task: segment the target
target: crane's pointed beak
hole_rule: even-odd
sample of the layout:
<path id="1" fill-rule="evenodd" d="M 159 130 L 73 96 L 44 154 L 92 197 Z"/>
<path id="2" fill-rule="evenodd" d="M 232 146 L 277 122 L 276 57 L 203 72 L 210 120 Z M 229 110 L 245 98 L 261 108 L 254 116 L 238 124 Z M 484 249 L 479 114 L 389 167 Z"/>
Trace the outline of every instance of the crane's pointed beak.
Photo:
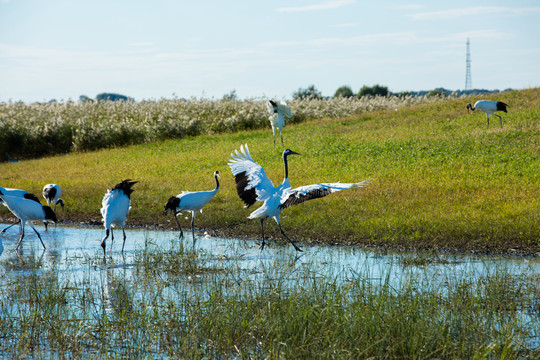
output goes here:
<path id="1" fill-rule="evenodd" d="M 300 153 L 295 152 L 291 150 L 290 154 L 301 155 Z"/>

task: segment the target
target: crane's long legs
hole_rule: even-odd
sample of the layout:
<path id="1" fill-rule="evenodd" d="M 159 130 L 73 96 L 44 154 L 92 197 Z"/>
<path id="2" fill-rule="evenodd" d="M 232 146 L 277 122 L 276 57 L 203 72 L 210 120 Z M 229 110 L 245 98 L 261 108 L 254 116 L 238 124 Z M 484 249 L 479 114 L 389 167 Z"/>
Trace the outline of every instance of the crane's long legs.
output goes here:
<path id="1" fill-rule="evenodd" d="M 5 228 L 1 231 L 0 230 L 0 235 L 4 234 L 6 230 L 12 227 L 13 226 L 21 223 L 21 221 L 19 218 L 18 221 L 15 223 Z"/>
<path id="2" fill-rule="evenodd" d="M 193 243 L 195 243 L 194 228 L 194 220 L 196 213 L 196 211 L 192 211 L 192 215 L 191 224 L 192 235 Z"/>
<path id="3" fill-rule="evenodd" d="M 124 248 L 126 237 L 126 235 L 124 227 L 122 227 L 123 235 L 123 239 L 122 252 L 123 254 Z"/>
<path id="4" fill-rule="evenodd" d="M 180 231 L 180 235 L 179 238 L 182 238 L 183 236 L 183 231 L 181 227 L 178 219 L 177 216 L 180 213 L 175 213 L 174 216 L 177 223 L 178 227 Z"/>
<path id="5" fill-rule="evenodd" d="M 262 253 L 262 249 L 263 251 L 265 245 L 264 232 L 263 221 L 264 223 L 264 218 L 261 218 L 260 222 L 261 226 L 262 240 L 262 244 L 260 246 L 260 250 Z"/>
<path id="6" fill-rule="evenodd" d="M 16 247 L 16 250 L 18 250 L 24 236 L 24 225 L 21 229 L 21 235 Z"/>
<path id="7" fill-rule="evenodd" d="M 40 235 L 34 227 L 30 224 L 29 224 L 32 228 L 38 237 L 44 249 L 46 249 L 46 248 Z"/>
<path id="8" fill-rule="evenodd" d="M 103 248 L 104 255 L 105 257 L 106 244 L 106 240 L 109 236 L 109 231 L 110 230 L 106 229 L 106 234 L 104 238 L 102 239 L 101 244 L 102 249 Z"/>
<path id="9" fill-rule="evenodd" d="M 18 250 L 19 248 L 25 233 L 24 232 L 24 226 L 22 226 L 21 232 L 21 236 L 17 244 L 16 249 Z M 30 224 L 29 224 L 35 232 L 39 239 L 44 249 L 46 249 L 46 246 L 45 246 L 43 241 L 40 235 L 34 227 Z"/>
<path id="10" fill-rule="evenodd" d="M 499 116 L 501 127 L 503 126 L 502 119 L 502 117 L 497 114 L 493 114 L 496 115 L 498 118 Z"/>
<path id="11" fill-rule="evenodd" d="M 279 228 L 281 233 L 294 247 L 296 251 L 301 252 L 303 251 L 294 243 L 294 242 L 289 239 L 287 235 L 286 235 L 282 229 L 280 224 L 278 223 Z"/>
<path id="12" fill-rule="evenodd" d="M 302 249 L 301 249 L 291 240 L 289 238 L 284 232 L 279 222 L 278 221 L 278 225 L 281 233 L 290 243 L 294 247 L 296 251 L 301 252 L 302 252 Z M 260 246 L 261 253 L 265 246 L 264 229 L 263 223 L 265 219 L 266 218 L 261 218 L 260 223 L 261 223 L 262 243 Z"/>

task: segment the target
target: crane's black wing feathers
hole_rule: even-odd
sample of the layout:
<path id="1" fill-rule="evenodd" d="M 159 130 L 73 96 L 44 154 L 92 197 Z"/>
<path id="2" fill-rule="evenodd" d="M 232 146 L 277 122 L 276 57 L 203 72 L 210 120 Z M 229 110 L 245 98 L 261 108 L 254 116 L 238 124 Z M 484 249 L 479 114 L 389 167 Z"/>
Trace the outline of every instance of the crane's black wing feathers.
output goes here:
<path id="1" fill-rule="evenodd" d="M 44 189 L 43 192 L 44 197 L 50 201 L 52 201 L 53 200 L 55 196 L 57 191 L 56 188 L 52 187 L 48 187 Z"/>
<path id="2" fill-rule="evenodd" d="M 249 178 L 245 171 L 235 175 L 235 180 L 236 184 L 237 192 L 242 201 L 249 207 L 255 203 L 257 198 L 256 191 L 255 187 L 251 187 L 248 191 L 246 188 L 249 184 Z"/>
<path id="3" fill-rule="evenodd" d="M 121 190 L 130 198 L 131 193 L 134 191 L 131 187 L 136 183 L 139 181 L 131 181 L 131 179 L 126 179 L 119 183 L 114 186 L 111 190 L 112 191 L 116 189 Z"/>
<path id="4" fill-rule="evenodd" d="M 22 196 L 26 199 L 32 200 L 37 202 L 40 203 L 40 201 L 38 197 L 35 194 L 29 193 L 25 194 Z"/>
<path id="5" fill-rule="evenodd" d="M 299 204 L 308 200 L 319 198 L 326 196 L 333 191 L 329 188 L 316 188 L 306 193 L 301 193 L 298 195 L 299 192 L 295 192 L 290 195 L 278 208 L 283 209 L 294 205 Z"/>
<path id="6" fill-rule="evenodd" d="M 497 102 L 497 111 L 500 111 L 507 112 L 507 109 L 508 105 L 506 103 L 502 102 L 498 101 L 500 102 Z"/>

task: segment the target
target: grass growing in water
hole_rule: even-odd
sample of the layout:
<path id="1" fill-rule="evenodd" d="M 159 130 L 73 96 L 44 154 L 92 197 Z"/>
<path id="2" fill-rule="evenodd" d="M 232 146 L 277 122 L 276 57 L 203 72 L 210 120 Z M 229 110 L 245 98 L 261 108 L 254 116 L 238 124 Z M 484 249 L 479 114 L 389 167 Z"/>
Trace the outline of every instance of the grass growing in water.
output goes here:
<path id="1" fill-rule="evenodd" d="M 185 358 L 363 358 L 380 357 L 392 359 L 470 358 L 487 359 L 535 358 L 539 357 L 540 277 L 526 273 L 510 275 L 502 265 L 478 279 L 454 274 L 452 268 L 439 277 L 404 276 L 396 282 L 384 277 L 379 281 L 372 281 L 369 271 L 352 273 L 342 278 L 322 277 L 320 273 L 309 271 L 309 263 L 297 269 L 293 259 L 287 263 L 278 262 L 263 270 L 263 283 L 251 281 L 245 270 L 208 258 L 206 254 L 177 245 L 161 248 L 149 244 L 125 264 L 108 260 L 99 267 L 89 264 L 82 277 L 70 278 L 69 273 L 41 267 L 33 254 L 23 261 L 27 270 L 4 277 L 0 289 L 0 355 L 7 358 L 46 357 L 124 357 L 137 358 L 167 356 Z M 193 274 L 201 274 L 204 280 L 196 280 Z M 96 262 L 101 257 L 97 249 Z M 158 268 L 163 260 L 165 267 Z M 158 271 L 148 270 L 156 266 Z"/>

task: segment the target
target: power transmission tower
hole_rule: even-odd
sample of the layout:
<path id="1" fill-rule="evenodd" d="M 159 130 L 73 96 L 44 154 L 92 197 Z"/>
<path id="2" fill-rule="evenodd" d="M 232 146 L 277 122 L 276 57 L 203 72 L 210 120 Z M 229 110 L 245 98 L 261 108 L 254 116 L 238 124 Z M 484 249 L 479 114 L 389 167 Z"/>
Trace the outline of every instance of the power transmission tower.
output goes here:
<path id="1" fill-rule="evenodd" d="M 472 88 L 471 64 L 470 51 L 470 41 L 468 37 L 466 45 L 467 45 L 466 58 L 466 75 L 465 86 L 465 90 L 471 90 Z"/>

